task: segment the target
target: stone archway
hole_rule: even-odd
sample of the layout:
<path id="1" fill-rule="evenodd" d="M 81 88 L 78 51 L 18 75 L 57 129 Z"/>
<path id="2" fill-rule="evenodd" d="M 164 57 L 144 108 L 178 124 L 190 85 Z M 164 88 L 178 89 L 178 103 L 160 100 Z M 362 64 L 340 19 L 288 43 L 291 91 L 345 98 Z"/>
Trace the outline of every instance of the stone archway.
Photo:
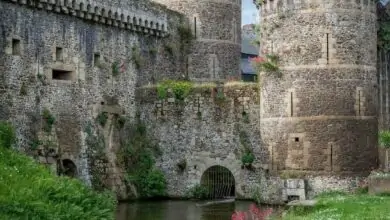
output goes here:
<path id="1" fill-rule="evenodd" d="M 235 197 L 236 192 L 236 188 L 235 179 L 233 173 L 227 168 L 219 165 L 215 165 L 210 167 L 203 172 L 201 179 L 201 185 L 207 188 L 209 193 L 209 199 L 217 199 L 230 198 Z"/>
<path id="2" fill-rule="evenodd" d="M 73 161 L 69 159 L 66 159 L 62 160 L 62 174 L 73 178 L 77 177 L 77 167 Z"/>

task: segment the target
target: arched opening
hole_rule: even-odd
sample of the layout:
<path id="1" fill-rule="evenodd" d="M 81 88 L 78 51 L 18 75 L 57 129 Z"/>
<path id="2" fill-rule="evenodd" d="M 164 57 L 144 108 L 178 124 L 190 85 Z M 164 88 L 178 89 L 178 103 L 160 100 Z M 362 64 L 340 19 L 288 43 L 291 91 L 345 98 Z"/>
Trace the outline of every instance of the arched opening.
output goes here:
<path id="1" fill-rule="evenodd" d="M 77 167 L 72 160 L 67 159 L 63 159 L 65 160 L 62 160 L 62 166 L 60 170 L 61 170 L 60 174 L 63 175 L 65 175 L 73 178 L 77 177 Z"/>
<path id="2" fill-rule="evenodd" d="M 218 166 L 213 166 L 207 169 L 203 174 L 201 178 L 201 185 L 208 189 L 209 197 L 211 199 L 221 199 L 235 197 L 235 180 L 233 175 L 231 171 L 228 169 L 224 167 L 220 166 L 216 165 Z"/>

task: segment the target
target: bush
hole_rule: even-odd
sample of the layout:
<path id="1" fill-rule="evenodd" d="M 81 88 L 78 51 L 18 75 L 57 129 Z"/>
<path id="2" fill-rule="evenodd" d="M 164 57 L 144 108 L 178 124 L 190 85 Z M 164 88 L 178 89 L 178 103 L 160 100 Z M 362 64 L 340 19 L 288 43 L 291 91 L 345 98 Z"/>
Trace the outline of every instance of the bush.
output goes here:
<path id="1" fill-rule="evenodd" d="M 198 184 L 189 189 L 187 193 L 187 197 L 192 198 L 203 200 L 203 199 L 207 199 L 209 195 L 209 191 L 206 187 L 199 184 Z"/>
<path id="2" fill-rule="evenodd" d="M 168 90 L 172 90 L 174 97 L 178 100 L 184 100 L 190 93 L 194 85 L 190 82 L 184 81 L 175 81 L 167 80 L 162 82 L 157 85 L 157 90 L 158 96 L 161 100 L 167 98 L 168 92 Z"/>
<path id="3" fill-rule="evenodd" d="M 380 131 L 379 134 L 379 142 L 380 146 L 386 148 L 390 148 L 390 131 Z"/>
<path id="4" fill-rule="evenodd" d="M 77 180 L 66 177 L 59 177 L 54 175 L 45 167 L 39 164 L 31 158 L 9 149 L 15 137 L 2 134 L 13 134 L 12 126 L 0 121 L 0 151 L 0 219 L 29 219 L 50 220 L 54 219 L 58 220 L 99 219 L 114 219 L 114 214 L 116 203 L 112 194 L 104 193 L 100 194 L 90 189 Z"/>
<path id="5" fill-rule="evenodd" d="M 161 197 L 166 195 L 166 180 L 163 172 L 155 167 L 155 156 L 160 153 L 158 146 L 147 133 L 146 127 L 138 118 L 138 122 L 129 126 L 124 128 L 125 140 L 122 140 L 122 144 L 120 152 L 118 155 L 118 159 L 123 162 L 127 172 L 126 180 L 128 184 L 134 184 L 141 198 L 146 198 Z"/>
<path id="6" fill-rule="evenodd" d="M 10 148 L 14 143 L 16 139 L 14 130 L 11 124 L 7 122 L 4 122 L 0 121 L 0 147 Z"/>

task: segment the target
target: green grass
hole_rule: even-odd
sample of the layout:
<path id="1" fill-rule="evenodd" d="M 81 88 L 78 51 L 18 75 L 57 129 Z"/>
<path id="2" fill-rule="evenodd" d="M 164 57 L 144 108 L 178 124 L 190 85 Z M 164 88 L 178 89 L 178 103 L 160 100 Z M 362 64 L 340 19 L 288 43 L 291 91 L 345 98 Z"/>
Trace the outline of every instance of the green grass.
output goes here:
<path id="1" fill-rule="evenodd" d="M 54 175 L 44 166 L 40 165 L 31 158 L 4 147 L 0 145 L 0 219 L 15 220 L 21 219 L 32 220 L 54 220 L 71 220 L 85 219 L 92 220 L 104 220 L 114 219 L 114 212 L 116 205 L 114 198 L 111 194 L 105 193 L 98 193 L 87 187 L 77 180 L 64 177 L 58 177 Z"/>
<path id="2" fill-rule="evenodd" d="M 282 220 L 356 220 L 379 220 L 390 219 L 389 211 L 390 209 L 390 196 L 377 196 L 365 194 L 349 194 L 337 192 L 327 193 L 317 196 L 318 202 L 314 207 L 308 208 L 299 207 L 289 210 L 287 214 Z"/>

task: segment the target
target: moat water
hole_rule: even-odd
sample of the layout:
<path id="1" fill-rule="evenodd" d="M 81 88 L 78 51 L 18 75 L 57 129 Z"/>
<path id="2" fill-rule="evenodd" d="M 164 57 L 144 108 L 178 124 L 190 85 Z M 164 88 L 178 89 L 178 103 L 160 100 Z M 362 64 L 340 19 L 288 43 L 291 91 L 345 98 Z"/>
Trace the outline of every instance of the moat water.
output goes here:
<path id="1" fill-rule="evenodd" d="M 230 220 L 232 215 L 235 210 L 245 211 L 249 209 L 249 205 L 253 202 L 247 201 L 237 201 L 233 203 L 219 204 L 204 206 L 198 206 L 197 204 L 201 204 L 205 202 L 191 201 L 143 201 L 145 202 L 123 203 L 118 205 L 117 220 Z"/>

